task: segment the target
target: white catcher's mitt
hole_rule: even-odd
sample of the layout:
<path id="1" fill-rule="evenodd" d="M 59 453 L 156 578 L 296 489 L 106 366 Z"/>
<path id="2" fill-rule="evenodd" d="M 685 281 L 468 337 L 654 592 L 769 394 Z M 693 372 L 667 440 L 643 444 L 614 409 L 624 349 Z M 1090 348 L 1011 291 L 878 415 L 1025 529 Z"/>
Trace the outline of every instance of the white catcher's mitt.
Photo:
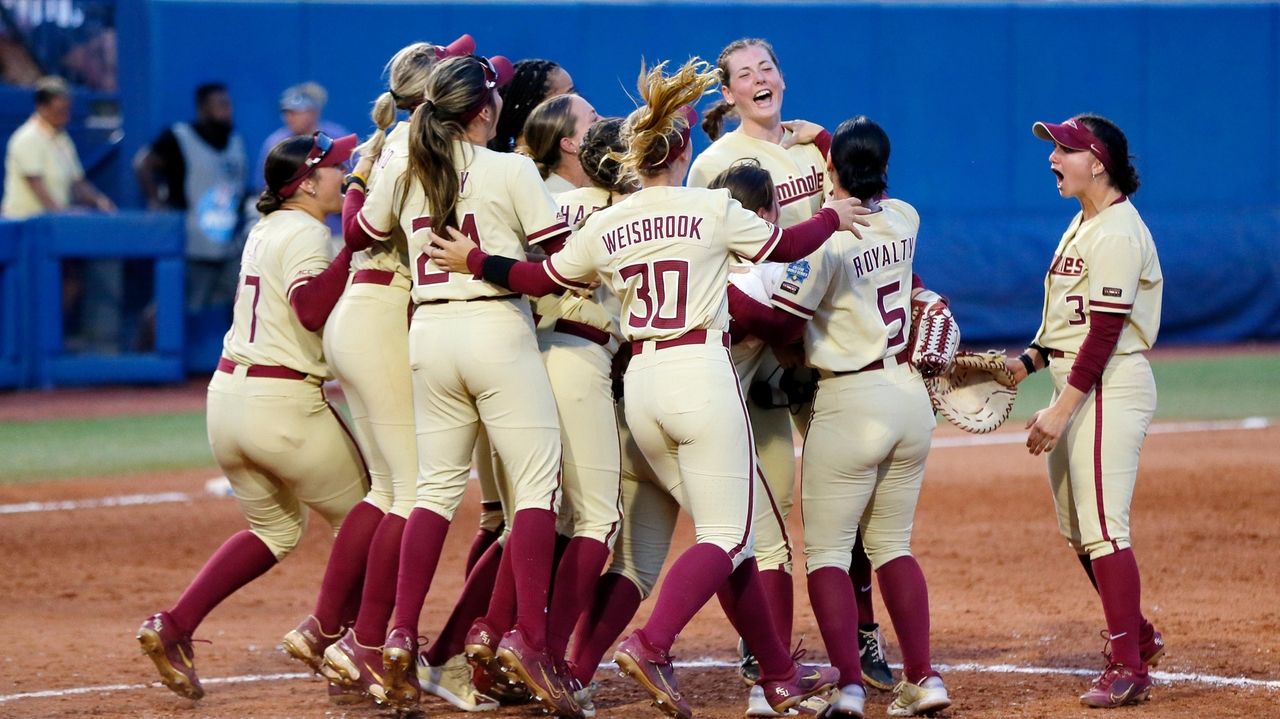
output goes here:
<path id="1" fill-rule="evenodd" d="M 954 425 L 968 432 L 979 434 L 988 433 L 1000 427 L 1009 415 L 1016 397 L 1016 384 L 1006 368 L 1004 352 L 990 350 L 981 353 L 967 352 L 957 353 L 949 372 L 925 380 L 935 409 Z"/>
<path id="2" fill-rule="evenodd" d="M 945 373 L 949 369 L 958 349 L 960 338 L 960 330 L 945 300 L 935 292 L 925 290 L 916 294 L 911 301 L 912 323 L 910 338 L 911 355 L 910 362 L 926 379 Z"/>

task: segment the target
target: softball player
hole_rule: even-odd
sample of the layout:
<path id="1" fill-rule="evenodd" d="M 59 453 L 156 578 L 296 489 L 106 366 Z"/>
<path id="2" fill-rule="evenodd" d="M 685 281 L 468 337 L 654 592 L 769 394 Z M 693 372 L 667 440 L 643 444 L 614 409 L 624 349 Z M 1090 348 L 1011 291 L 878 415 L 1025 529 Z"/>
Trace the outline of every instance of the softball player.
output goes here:
<path id="1" fill-rule="evenodd" d="M 815 124 L 802 121 L 782 122 L 782 107 L 786 86 L 775 52 L 766 40 L 749 38 L 732 41 L 720 53 L 717 65 L 721 73 L 721 98 L 708 112 L 701 125 L 714 143 L 694 160 L 687 184 L 703 188 L 737 161 L 752 158 L 771 175 L 779 208 L 778 224 L 784 228 L 805 220 L 820 208 L 826 192 L 825 178 L 831 135 Z M 762 468 L 784 522 L 792 510 L 795 482 L 795 452 L 792 423 L 804 434 L 808 407 L 792 417 L 788 406 L 765 406 L 753 400 L 748 403 Z M 851 573 L 861 618 L 859 638 L 864 680 L 880 689 L 890 689 L 893 681 L 883 649 L 883 639 L 873 613 L 870 563 L 859 545 L 852 560 Z M 786 642 L 791 634 L 793 607 L 792 563 L 788 545 L 761 537 L 757 547 L 762 576 L 769 588 L 775 624 Z M 757 381 L 775 384 L 781 372 L 773 350 L 761 350 L 753 367 L 739 362 L 738 369 L 746 387 Z M 748 680 L 757 670 L 748 651 L 744 651 L 743 674 Z M 735 130 L 722 134 L 725 117 L 735 115 L 741 122 Z M 739 352 L 745 358 L 755 349 L 749 341 Z M 781 267 L 766 271 L 773 278 L 782 274 Z"/>
<path id="2" fill-rule="evenodd" d="M 1165 650 L 1162 636 L 1142 615 L 1139 570 L 1130 544 L 1129 515 L 1141 447 L 1156 408 L 1156 386 L 1144 352 L 1153 346 L 1159 329 L 1163 279 L 1153 238 L 1130 199 L 1140 186 L 1124 133 L 1110 121 L 1094 115 L 1079 115 L 1060 124 L 1036 122 L 1033 134 L 1055 145 L 1048 159 L 1061 196 L 1077 199 L 1081 208 L 1059 242 L 1046 277 L 1042 321 L 1033 343 L 1018 357 L 1005 361 L 1017 381 L 1046 365 L 1051 371 L 1055 389 L 1053 403 L 1030 418 L 1027 445 L 1032 454 L 1048 453 L 1048 470 L 1060 531 L 1077 555 L 1100 596 L 1107 625 L 1106 668 L 1080 700 L 1088 706 L 1110 708 L 1148 700 L 1153 685 L 1147 669 L 1157 663 Z"/>
<path id="3" fill-rule="evenodd" d="M 172 608 L 149 617 L 136 633 L 143 650 L 154 662 L 166 687 L 187 698 L 200 699 L 204 693 L 194 667 L 191 636 L 209 612 L 230 595 L 264 573 L 293 550 L 305 531 L 308 507 L 316 510 L 333 528 L 342 543 L 356 547 L 351 566 L 329 570 L 313 619 L 317 628 L 332 634 L 347 620 L 343 608 L 359 583 L 365 549 L 347 538 L 351 528 L 364 534 L 382 513 L 371 504 L 353 510 L 367 491 L 365 467 L 353 439 L 324 396 L 321 385 L 331 374 L 324 361 L 319 333 L 343 289 L 353 253 L 347 247 L 331 258 L 325 216 L 341 210 L 341 166 L 347 162 L 357 141 L 354 135 L 334 140 L 319 133 L 285 140 L 271 150 L 264 171 L 267 188 L 256 205 L 264 216 L 251 232 L 244 249 L 232 325 L 225 338 L 223 356 L 209 385 L 207 417 L 211 450 L 230 483 L 250 529 L 233 535 L 215 552 Z"/>
<path id="4" fill-rule="evenodd" d="M 808 363 L 819 370 L 820 380 L 802 458 L 802 495 L 810 600 L 833 665 L 839 668 L 843 687 L 831 710 L 836 715 L 863 717 L 865 697 L 856 645 L 858 610 L 848 576 L 851 554 L 860 530 L 902 647 L 905 675 L 887 712 L 893 716 L 912 716 L 936 711 L 951 705 L 946 688 L 930 664 L 928 599 L 925 579 L 910 549 L 911 528 L 935 421 L 924 382 L 907 360 L 913 261 L 919 216 L 909 204 L 884 197 L 890 142 L 881 128 L 863 116 L 843 123 L 835 134 L 830 151 L 835 195 L 860 197 L 875 211 L 861 241 L 848 234 L 836 236 L 814 255 L 788 266 L 785 280 L 773 297 L 775 307 L 794 316 L 780 340 L 802 333 Z"/>
<path id="5" fill-rule="evenodd" d="M 533 159 L 553 196 L 593 184 L 579 161 L 578 152 L 588 129 L 599 117 L 592 105 L 579 95 L 569 94 L 549 98 L 536 107 L 524 125 L 523 142 L 516 150 Z"/>
<path id="6" fill-rule="evenodd" d="M 512 79 L 505 87 L 500 89 L 503 105 L 499 118 L 495 137 L 487 144 L 490 149 L 500 152 L 512 152 L 523 143 L 523 131 L 528 117 L 537 106 L 547 99 L 566 94 L 574 93 L 576 89 L 572 78 L 566 70 L 554 61 L 543 59 L 525 59 L 515 63 Z"/>
<path id="7" fill-rule="evenodd" d="M 419 473 L 417 500 L 404 529 L 393 624 L 383 648 L 387 700 L 395 706 L 412 705 L 419 692 L 413 671 L 419 615 L 439 558 L 448 526 L 465 490 L 478 425 L 482 423 L 509 476 L 512 489 L 512 531 L 503 555 L 514 571 L 517 622 L 496 650 L 552 712 L 572 716 L 577 713 L 545 651 L 546 609 L 559 490 L 560 436 L 554 399 L 536 348 L 528 303 L 504 288 L 451 275 L 437 268 L 423 250 L 432 228 L 460 228 L 499 255 L 523 257 L 527 243 L 556 242 L 568 234 L 532 163 L 524 157 L 494 153 L 483 146 L 492 137 L 502 102 L 496 89 L 510 79 L 511 64 L 504 58 L 467 57 L 445 59 L 432 70 L 423 101 L 412 116 L 405 184 L 374 186 L 366 203 L 387 209 L 378 215 L 360 213 L 368 231 L 386 234 L 397 224 L 409 239 L 415 308 L 410 330 L 410 352 L 418 443 Z M 379 192 L 392 196 L 383 204 Z"/>
<path id="8" fill-rule="evenodd" d="M 739 206 L 725 191 L 681 187 L 691 158 L 690 127 L 697 115 L 687 106 L 716 81 L 717 73 L 694 59 L 669 78 L 659 65 L 642 78 L 640 92 L 646 103 L 628 118 L 623 166 L 638 175 L 642 188 L 620 205 L 593 214 L 566 247 L 543 263 L 523 263 L 482 252 L 466 235 L 450 227 L 448 239 L 432 235 L 431 258 L 451 271 L 468 272 L 533 296 L 582 287 L 598 274 L 622 301 L 621 328 L 636 350 L 625 375 L 626 421 L 644 454 L 664 484 L 691 512 L 699 541 L 673 565 L 649 622 L 620 644 L 614 659 L 649 692 L 661 710 L 675 717 L 691 717 L 691 709 L 680 694 L 668 652 L 681 628 L 717 591 L 730 619 L 759 652 L 766 698 L 780 712 L 835 684 L 834 671 L 796 665 L 768 623 L 759 621 L 769 610 L 750 549 L 755 470 L 750 425 L 727 350 L 725 288 L 730 257 L 782 260 L 807 255 L 838 227 L 853 227 L 859 204 L 855 199 L 832 203 L 809 221 L 783 231 Z"/>
<path id="9" fill-rule="evenodd" d="M 362 148 L 362 160 L 348 179 L 348 198 L 344 208 L 345 238 L 356 248 L 348 287 L 325 328 L 324 352 L 346 395 L 359 445 L 368 462 L 373 486 L 365 502 L 386 511 L 371 540 L 357 622 L 339 638 L 305 623 L 285 637 L 284 646 L 287 652 L 319 669 L 322 661 L 329 665 L 325 674 L 339 683 L 385 699 L 378 678 L 382 663 L 381 645 L 393 607 L 401 537 L 416 496 L 417 456 L 408 353 L 407 309 L 411 284 L 405 236 L 397 226 L 385 237 L 372 237 L 358 221 L 361 210 L 375 216 L 386 210 L 363 202 L 368 184 L 403 182 L 396 170 L 408 156 L 408 122 L 396 122 L 396 110 L 412 111 L 419 103 L 432 67 L 442 58 L 468 54 L 475 48 L 473 39 L 466 34 L 445 47 L 418 42 L 399 50 L 387 64 L 388 88 L 375 102 L 372 117 L 378 129 Z M 477 695 L 467 679 L 440 693 L 463 709 L 492 708 L 497 704 Z M 335 545 L 330 567 L 339 561 L 339 545 Z"/>

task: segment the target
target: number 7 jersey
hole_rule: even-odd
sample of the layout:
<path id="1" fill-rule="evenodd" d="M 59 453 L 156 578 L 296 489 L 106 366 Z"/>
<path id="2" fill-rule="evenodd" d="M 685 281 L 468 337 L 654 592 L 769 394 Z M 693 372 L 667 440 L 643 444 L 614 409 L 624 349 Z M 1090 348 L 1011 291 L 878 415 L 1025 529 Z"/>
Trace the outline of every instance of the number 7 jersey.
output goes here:
<path id="1" fill-rule="evenodd" d="M 623 335 L 630 341 L 673 339 L 696 329 L 728 331 L 727 278 L 731 255 L 756 263 L 767 257 L 781 237 L 781 230 L 741 206 L 726 190 L 676 187 L 652 187 L 638 191 L 615 206 L 593 213 L 561 251 L 542 265 L 552 280 L 568 288 L 582 288 L 597 273 L 622 302 L 620 322 Z"/>

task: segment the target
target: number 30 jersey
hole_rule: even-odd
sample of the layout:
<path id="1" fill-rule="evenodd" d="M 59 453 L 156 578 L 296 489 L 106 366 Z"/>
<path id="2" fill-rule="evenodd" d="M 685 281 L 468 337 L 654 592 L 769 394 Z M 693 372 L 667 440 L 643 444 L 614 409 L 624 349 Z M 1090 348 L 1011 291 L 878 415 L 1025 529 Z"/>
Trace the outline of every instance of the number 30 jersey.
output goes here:
<path id="1" fill-rule="evenodd" d="M 565 287 L 580 288 L 597 273 L 619 298 L 622 305 L 620 324 L 623 335 L 631 341 L 672 339 L 697 329 L 728 331 L 727 276 L 732 256 L 758 263 L 770 253 L 781 237 L 781 230 L 741 206 L 726 190 L 676 187 L 650 187 L 637 192 L 615 206 L 593 213 L 562 250 L 542 265 L 552 279 Z"/>
<path id="2" fill-rule="evenodd" d="M 526 247 L 569 234 L 568 226 L 557 217 L 557 207 L 531 159 L 515 154 L 494 152 L 484 147 L 453 141 L 453 162 L 459 173 L 459 195 L 455 214 L 460 230 L 488 254 L 524 260 Z M 430 243 L 431 212 L 423 187 L 409 171 L 409 158 L 398 154 L 391 157 L 372 186 L 358 218 L 364 230 L 376 238 L 391 237 L 391 228 L 398 224 L 408 239 L 410 267 L 413 282 L 412 297 L 415 302 L 466 300 L 511 294 L 508 290 L 464 274 L 454 274 L 439 269 L 424 252 Z M 404 181 L 390 181 L 401 176 Z"/>
<path id="3" fill-rule="evenodd" d="M 860 229 L 863 240 L 848 232 L 837 232 L 816 252 L 787 266 L 785 276 L 772 298 L 774 306 L 805 319 L 804 346 L 809 365 L 832 372 L 852 372 L 904 350 L 908 343 L 913 261 L 920 216 L 910 204 L 889 198 L 880 202 L 880 211 L 864 217 L 871 225 Z"/>
<path id="4" fill-rule="evenodd" d="M 1150 349 L 1157 338 L 1161 314 L 1163 277 L 1152 236 L 1130 201 L 1122 200 L 1104 209 L 1088 221 L 1082 221 L 1082 213 L 1077 213 L 1060 242 L 1045 280 L 1045 298 L 1041 326 L 1034 342 L 1043 347 L 1070 353 L 1078 352 L 1088 331 L 1092 312 L 1108 312 L 1128 315 L 1114 353 L 1123 355 Z"/>
<path id="5" fill-rule="evenodd" d="M 290 303 L 289 296 L 296 288 L 324 270 L 331 262 L 330 241 L 331 233 L 325 224 L 304 212 L 293 210 L 278 210 L 263 217 L 250 231 L 242 254 L 240 275 L 234 303 L 232 326 L 224 338 L 223 355 L 239 364 L 284 366 L 317 377 L 330 377 L 323 355 L 321 334 L 304 329 Z"/>

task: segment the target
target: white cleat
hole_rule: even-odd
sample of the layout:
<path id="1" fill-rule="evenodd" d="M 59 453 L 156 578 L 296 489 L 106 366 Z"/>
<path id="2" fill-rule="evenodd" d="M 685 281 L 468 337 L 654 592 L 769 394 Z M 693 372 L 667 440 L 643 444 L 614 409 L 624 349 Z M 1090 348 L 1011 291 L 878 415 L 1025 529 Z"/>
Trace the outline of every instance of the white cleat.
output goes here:
<path id="1" fill-rule="evenodd" d="M 890 716 L 914 716 L 929 715 L 949 707 L 952 703 L 941 677 L 935 675 L 924 679 L 919 685 L 903 680 L 895 688 L 895 698 L 887 711 Z"/>
<path id="2" fill-rule="evenodd" d="M 419 654 L 416 669 L 417 675 L 421 689 L 426 692 L 442 699 L 460 710 L 468 712 L 480 712 L 496 710 L 500 703 L 495 699 L 480 692 L 473 683 L 472 667 L 463 653 L 450 658 L 443 666 L 433 667 L 425 663 L 425 655 Z"/>
<path id="3" fill-rule="evenodd" d="M 829 712 L 823 716 L 859 719 L 863 719 L 865 706 L 866 694 L 865 688 L 861 685 L 851 684 L 842 687 L 835 701 L 831 703 Z"/>

